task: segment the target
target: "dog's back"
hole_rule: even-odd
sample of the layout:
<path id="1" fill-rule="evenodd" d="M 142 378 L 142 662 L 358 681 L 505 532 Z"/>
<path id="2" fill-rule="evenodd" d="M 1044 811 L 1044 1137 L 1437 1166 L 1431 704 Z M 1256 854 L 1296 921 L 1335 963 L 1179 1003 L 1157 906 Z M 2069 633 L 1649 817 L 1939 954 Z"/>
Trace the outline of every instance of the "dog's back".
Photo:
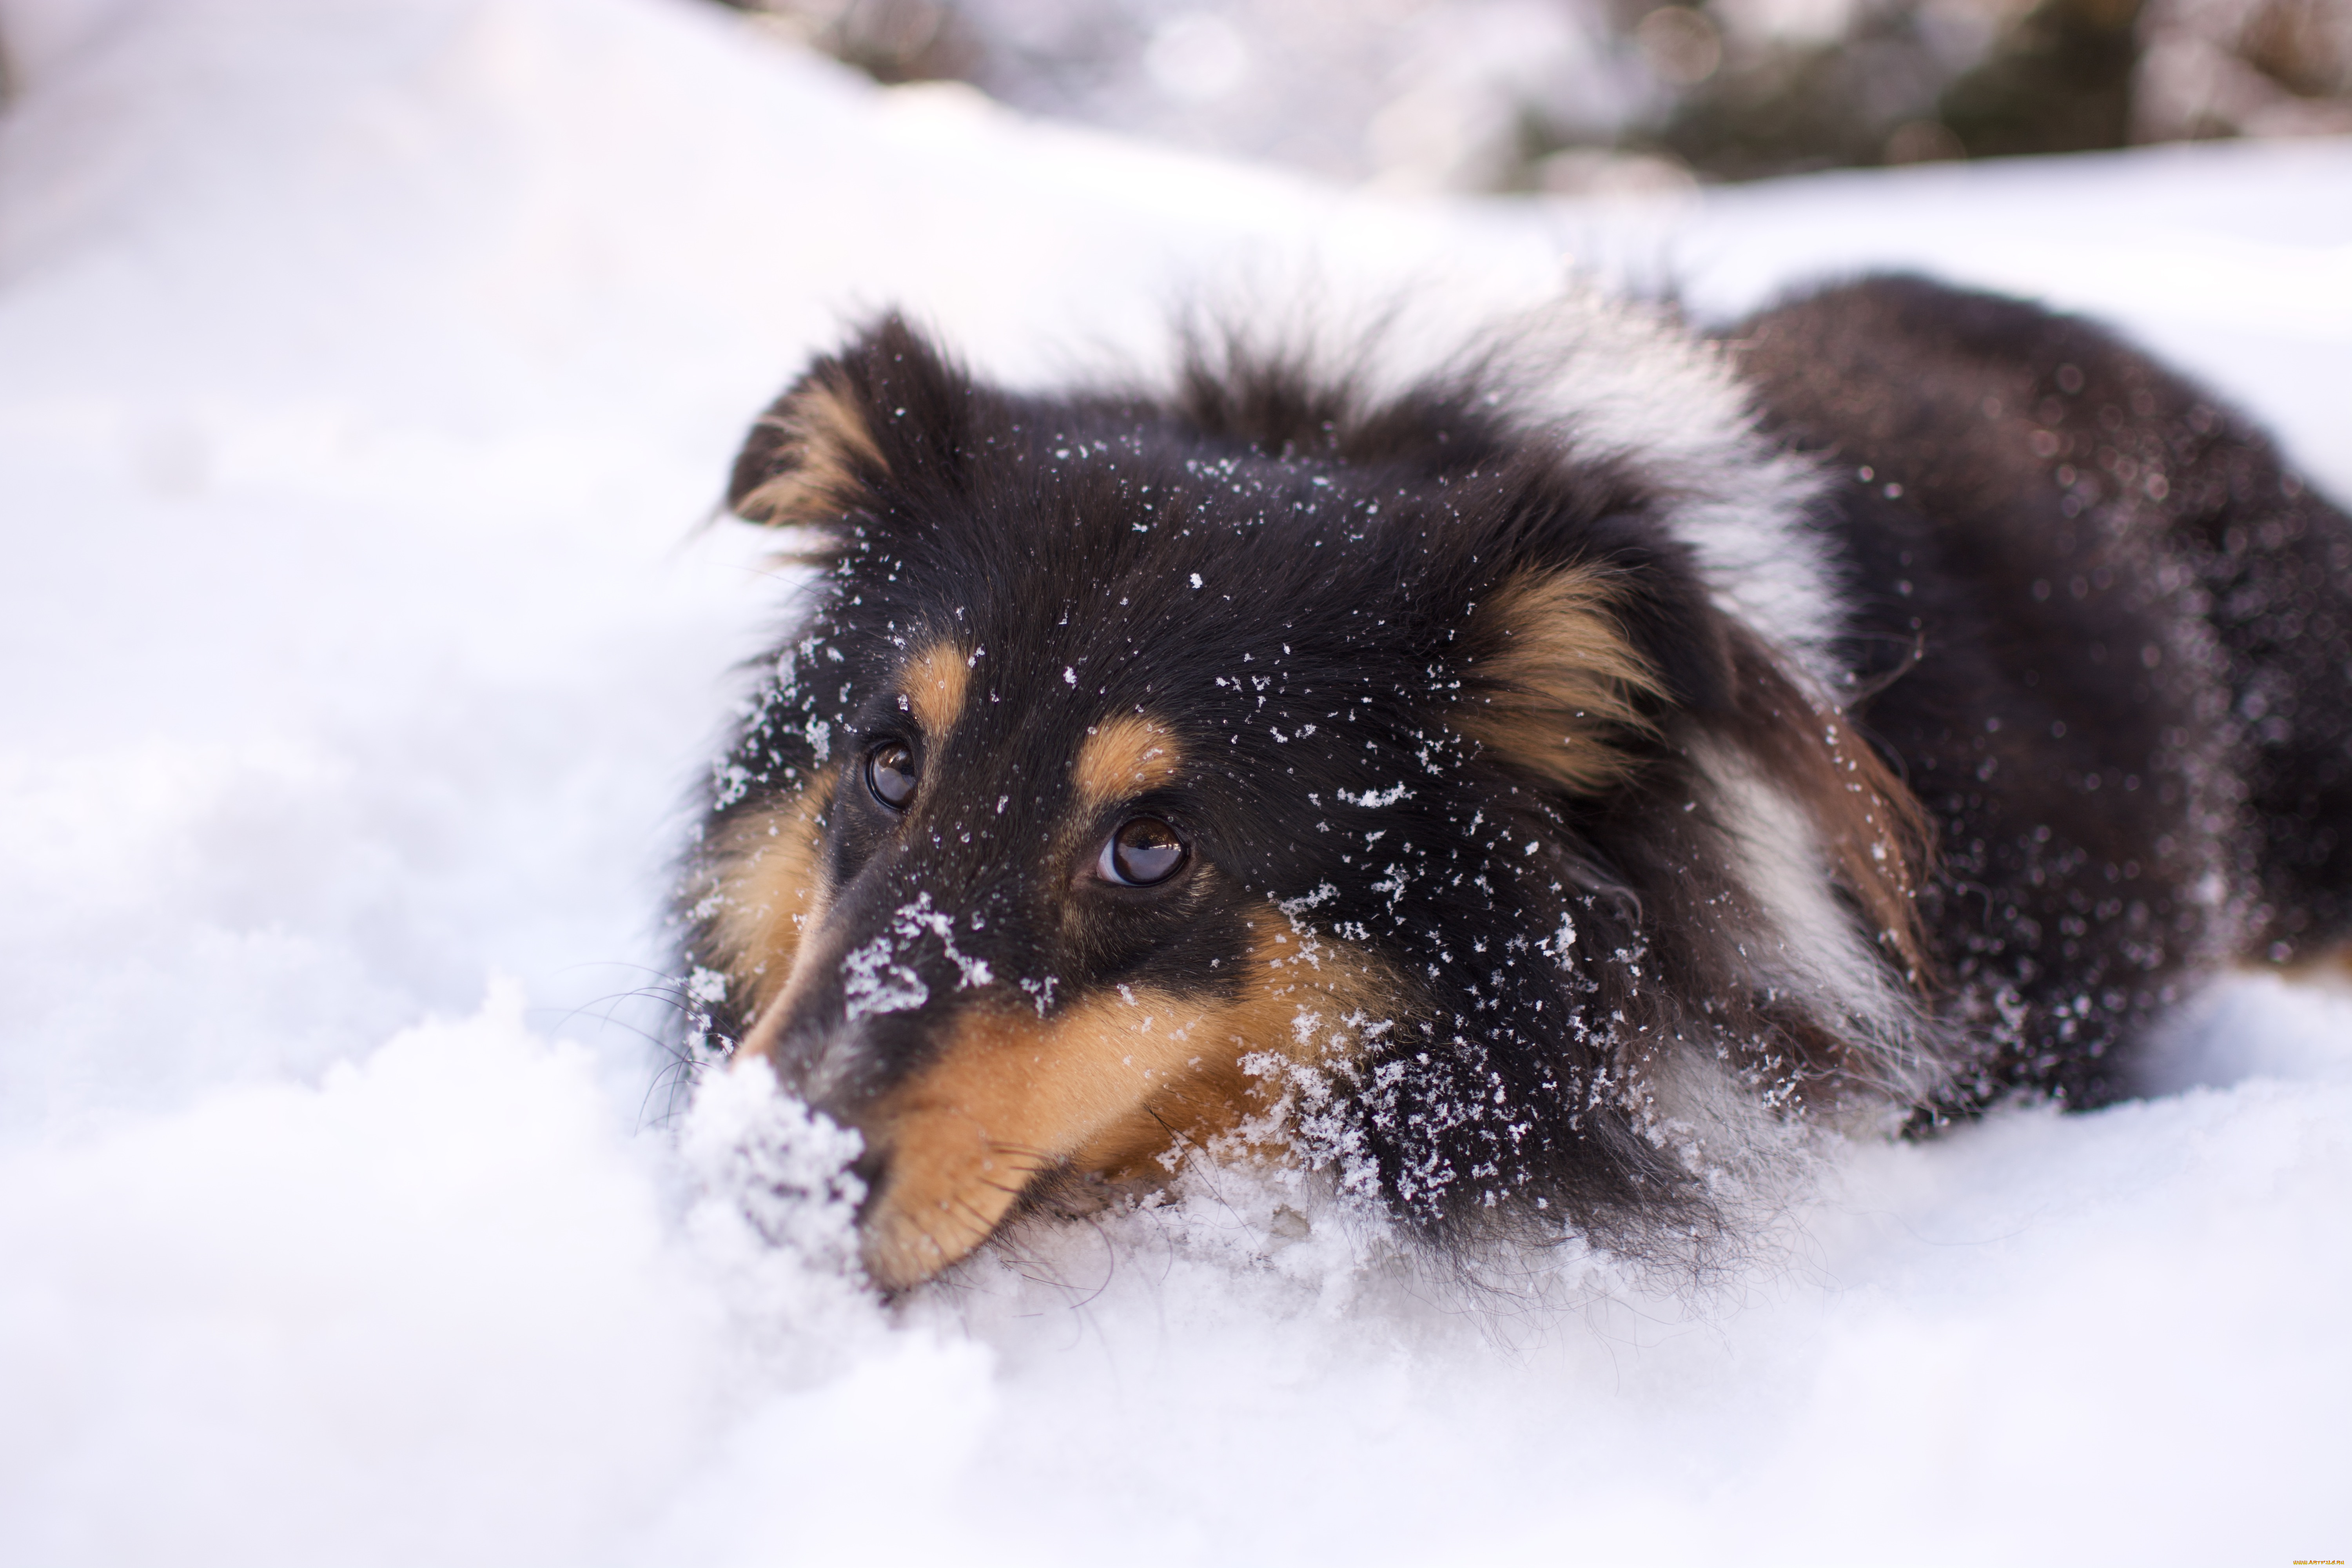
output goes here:
<path id="1" fill-rule="evenodd" d="M 2130 1091 L 2126 1045 L 2198 975 L 2231 956 L 2291 962 L 2342 943 L 2352 917 L 2352 526 L 2282 468 L 2270 443 L 2208 395 L 2097 328 L 2016 302 L 1902 279 L 1877 279 L 1799 299 L 1733 329 L 1729 343 L 1773 433 L 1823 459 L 1838 480 L 1823 519 L 1840 541 L 1853 582 L 1848 660 L 1861 685 L 1849 711 L 1892 757 L 1937 825 L 1940 863 L 1928 902 L 1937 945 L 1984 1058 L 1947 1090 L 1946 1103 L 1972 1104 L 2020 1084 L 2046 1089 L 2080 1106 Z"/>

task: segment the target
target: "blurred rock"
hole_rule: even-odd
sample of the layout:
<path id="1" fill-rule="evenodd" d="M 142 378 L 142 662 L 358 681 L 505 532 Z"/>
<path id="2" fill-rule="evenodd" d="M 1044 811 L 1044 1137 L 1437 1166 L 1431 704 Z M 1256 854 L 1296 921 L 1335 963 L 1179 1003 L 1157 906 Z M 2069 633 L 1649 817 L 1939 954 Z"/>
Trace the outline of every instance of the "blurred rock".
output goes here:
<path id="1" fill-rule="evenodd" d="M 1595 149 L 1573 149 L 1549 154 L 1535 164 L 1536 187 L 1546 194 L 1579 196 L 1676 196 L 1696 192 L 1699 182 L 1688 167 L 1672 157 Z"/>
<path id="2" fill-rule="evenodd" d="M 2000 33 L 1984 61 L 1952 82 L 1941 96 L 1939 119 L 1955 133 L 1971 157 L 2077 152 L 2121 147 L 2128 140 L 2130 84 L 2137 51 L 2135 26 L 2142 0 L 2042 0 Z"/>
<path id="3" fill-rule="evenodd" d="M 2130 132 L 2133 141 L 2145 142 L 2232 136 L 2307 135 L 2352 132 L 2352 6 L 2340 0 L 2151 0 L 2140 29 L 2141 52 L 2134 77 Z"/>
<path id="4" fill-rule="evenodd" d="M 1017 108 L 1217 153 L 1297 165 L 1337 179 L 1403 191 L 1626 191 L 1842 167 L 2116 148 L 2132 142 L 2352 132 L 2352 0 L 728 0 L 774 27 L 891 82 L 954 78 Z"/>

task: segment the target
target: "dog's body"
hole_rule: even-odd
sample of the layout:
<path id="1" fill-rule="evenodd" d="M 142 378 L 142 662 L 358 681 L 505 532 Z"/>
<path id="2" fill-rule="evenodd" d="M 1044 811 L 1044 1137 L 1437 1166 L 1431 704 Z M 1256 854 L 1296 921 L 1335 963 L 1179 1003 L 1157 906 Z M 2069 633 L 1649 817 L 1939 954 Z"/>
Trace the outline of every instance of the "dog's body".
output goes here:
<path id="1" fill-rule="evenodd" d="M 961 1258 L 1055 1175 L 1155 1176 L 1171 1147 L 1228 1136 L 1318 1163 L 1435 1241 L 1574 1230 L 1618 1247 L 1705 1228 L 1759 1130 L 1793 1116 L 1925 1126 L 2022 1089 L 2087 1106 L 2130 1090 L 2129 1048 L 2163 1008 L 2231 958 L 2314 956 L 2352 930 L 2352 524 L 2284 473 L 2263 438 L 2105 333 L 2024 305 L 1884 279 L 1800 299 L 1708 342 L 1643 310 L 1580 294 L 1414 375 L 1224 347 L 1195 353 L 1166 393 L 1021 396 L 976 384 L 895 320 L 814 366 L 753 430 L 730 498 L 737 512 L 813 539 L 814 596 L 719 774 L 681 902 L 702 1026 L 865 1136 L 866 1266 L 885 1287 L 914 1283 Z"/>

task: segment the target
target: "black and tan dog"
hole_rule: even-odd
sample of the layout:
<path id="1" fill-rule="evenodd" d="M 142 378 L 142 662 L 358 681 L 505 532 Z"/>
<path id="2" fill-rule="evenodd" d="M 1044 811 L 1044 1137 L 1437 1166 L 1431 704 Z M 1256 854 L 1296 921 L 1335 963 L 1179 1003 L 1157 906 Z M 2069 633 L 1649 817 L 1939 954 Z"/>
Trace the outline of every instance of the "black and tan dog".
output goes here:
<path id="1" fill-rule="evenodd" d="M 1708 341 L 1651 310 L 1579 293 L 1415 367 L 1380 347 L 1339 359 L 1205 341 L 1163 391 L 1023 395 L 980 383 L 895 318 L 814 364 L 754 427 L 730 494 L 740 516 L 798 531 L 814 587 L 715 783 L 680 902 L 699 1026 L 865 1137 L 864 1256 L 877 1282 L 903 1288 L 955 1263 L 1056 1180 L 1160 1176 L 1170 1150 L 1225 1137 L 1323 1167 L 1436 1244 L 1575 1231 L 1619 1247 L 1707 1226 L 1754 1147 L 1792 1117 L 1920 1129 L 2022 1090 L 2087 1107 L 2132 1089 L 2131 1047 L 2160 1011 L 2230 960 L 2315 955 L 2352 924 L 2352 528 L 2213 401 L 2096 329 L 2009 301 L 1885 278 L 1798 299 Z"/>

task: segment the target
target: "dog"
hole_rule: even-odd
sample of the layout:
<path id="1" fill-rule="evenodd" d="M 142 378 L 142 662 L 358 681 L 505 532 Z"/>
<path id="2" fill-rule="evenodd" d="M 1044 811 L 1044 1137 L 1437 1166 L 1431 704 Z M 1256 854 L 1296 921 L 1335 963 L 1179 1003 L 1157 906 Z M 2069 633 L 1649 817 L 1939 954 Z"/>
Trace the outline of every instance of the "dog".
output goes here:
<path id="1" fill-rule="evenodd" d="M 2352 929 L 2352 527 L 2222 405 L 2095 325 L 2003 299 L 1892 275 L 1822 288 L 1708 336 L 1664 309 L 1580 289 L 1422 358 L 1376 333 L 1347 353 L 1201 330 L 1160 384 L 1032 395 L 989 384 L 895 315 L 812 363 L 751 428 L 727 497 L 740 518 L 782 530 L 811 584 L 709 787 L 676 905 L 696 1043 L 772 1064 L 783 1088 L 863 1136 L 862 1261 L 885 1291 L 925 1282 L 1072 1183 L 1157 1183 L 1190 1148 L 1244 1149 L 1319 1169 L 1437 1249 L 1573 1236 L 1637 1255 L 1722 1224 L 1745 1162 L 1781 1129 L 1827 1125 L 1918 1135 L 2018 1095 L 2087 1109 L 2134 1092 L 2134 1054 L 2165 1012 L 2231 962 L 2308 963 Z"/>

